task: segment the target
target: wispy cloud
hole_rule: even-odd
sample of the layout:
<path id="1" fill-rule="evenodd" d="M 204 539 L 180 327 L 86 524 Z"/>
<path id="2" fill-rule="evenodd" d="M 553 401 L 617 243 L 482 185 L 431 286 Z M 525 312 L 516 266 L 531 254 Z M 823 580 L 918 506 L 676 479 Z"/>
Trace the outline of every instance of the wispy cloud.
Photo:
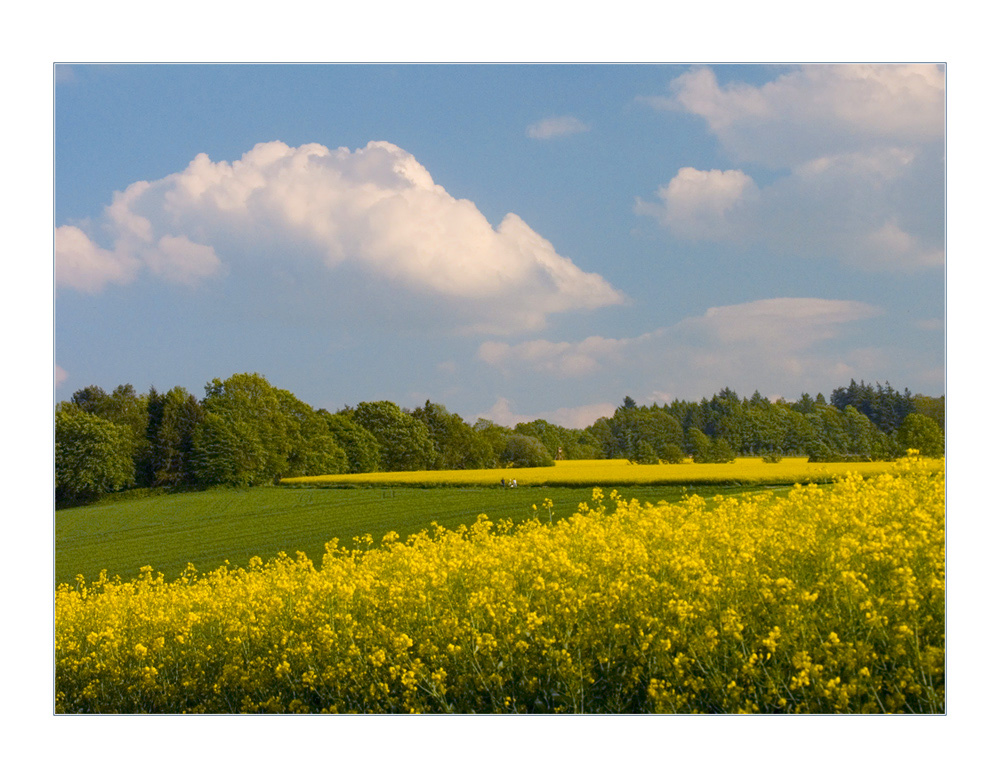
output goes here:
<path id="1" fill-rule="evenodd" d="M 575 342 L 530 341 L 513 345 L 495 341 L 484 343 L 477 354 L 482 361 L 510 375 L 540 373 L 568 381 L 629 367 L 637 383 L 634 395 L 654 397 L 693 397 L 709 395 L 738 376 L 751 391 L 758 388 L 769 393 L 800 393 L 804 385 L 824 385 L 865 373 L 877 363 L 878 353 L 849 348 L 839 343 L 846 327 L 881 315 L 881 309 L 862 302 L 805 298 L 776 298 L 708 309 L 703 315 L 684 319 L 676 324 L 630 338 L 606 338 L 594 336 Z M 774 386 L 776 376 L 789 383 Z"/>
<path id="2" fill-rule="evenodd" d="M 139 181 L 114 196 L 94 234 L 111 234 L 112 246 L 104 247 L 80 227 L 66 224 L 56 230 L 56 272 L 58 285 L 95 293 L 108 284 L 129 284 L 143 272 L 173 283 L 195 285 L 230 271 L 253 272 L 251 256 L 268 272 L 305 263 L 350 278 L 372 279 L 382 293 L 428 302 L 423 307 L 452 317 L 456 324 L 481 332 L 507 332 L 540 328 L 549 314 L 576 309 L 590 309 L 622 302 L 625 297 L 598 274 L 583 271 L 512 212 L 495 229 L 470 201 L 453 198 L 412 155 L 387 142 L 373 142 L 354 152 L 311 144 L 296 148 L 277 142 L 259 144 L 235 162 L 214 162 L 201 153 L 182 171 L 153 182 Z"/>
<path id="3" fill-rule="evenodd" d="M 551 139 L 588 131 L 590 127 L 585 123 L 574 116 L 566 115 L 546 118 L 530 125 L 526 131 L 528 137 L 536 139 Z"/>

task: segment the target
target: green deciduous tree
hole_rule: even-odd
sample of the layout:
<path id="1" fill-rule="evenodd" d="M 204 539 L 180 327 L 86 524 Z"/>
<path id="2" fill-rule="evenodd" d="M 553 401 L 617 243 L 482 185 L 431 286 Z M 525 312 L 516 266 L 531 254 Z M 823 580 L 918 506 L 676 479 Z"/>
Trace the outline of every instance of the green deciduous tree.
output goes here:
<path id="1" fill-rule="evenodd" d="M 345 473 L 349 468 L 348 456 L 332 433 L 325 419 L 305 403 L 286 390 L 277 389 L 279 404 L 284 421 L 288 451 L 286 469 L 279 474 L 288 477 L 308 476 Z"/>
<path id="2" fill-rule="evenodd" d="M 379 445 L 380 471 L 413 471 L 433 468 L 436 456 L 435 448 L 425 425 L 390 401 L 360 402 L 354 410 L 353 420 L 371 433 Z"/>
<path id="3" fill-rule="evenodd" d="M 500 457 L 502 464 L 518 467 L 541 467 L 554 465 L 554 460 L 542 443 L 534 437 L 513 433 L 507 439 L 505 447 Z"/>
<path id="4" fill-rule="evenodd" d="M 345 451 L 347 458 L 347 472 L 352 473 L 374 472 L 378 469 L 380 457 L 378 442 L 373 435 L 352 420 L 353 411 L 347 410 L 330 415 L 326 410 L 317 411 L 325 421 L 330 432 L 340 447 Z"/>
<path id="5" fill-rule="evenodd" d="M 127 426 L 119 425 L 64 402 L 55 413 L 55 487 L 57 500 L 89 498 L 105 492 L 114 491 L 133 484 L 135 471 L 131 453 L 132 432 Z"/>
<path id="6" fill-rule="evenodd" d="M 207 416 L 194 435 L 192 456 L 198 480 L 203 483 L 224 483 L 243 486 L 273 482 L 274 478 L 288 471 L 292 443 L 293 424 L 283 410 L 278 390 L 257 374 L 237 374 L 224 381 L 216 379 L 206 385 L 206 396 L 202 404 Z"/>
<path id="7" fill-rule="evenodd" d="M 698 463 L 706 461 L 709 451 L 711 441 L 706 434 L 696 427 L 692 427 L 686 432 L 685 443 L 685 450 L 692 458 L 693 462 Z"/>
<path id="8" fill-rule="evenodd" d="M 449 413 L 443 405 L 432 403 L 428 400 L 425 405 L 412 411 L 412 416 L 425 425 L 435 450 L 434 469 L 476 469 L 488 467 L 493 459 L 493 451 L 489 444 L 469 425 L 457 414 Z"/>
<path id="9" fill-rule="evenodd" d="M 119 386 L 109 394 L 98 386 L 89 386 L 74 393 L 71 402 L 82 410 L 93 415 L 111 422 L 129 431 L 124 445 L 133 461 L 133 472 L 135 479 L 142 485 L 150 485 L 149 476 L 150 470 L 149 466 L 150 448 L 147 440 L 148 410 L 146 397 L 137 395 L 132 384 L 124 384 Z"/>
<path id="10" fill-rule="evenodd" d="M 709 448 L 708 455 L 706 461 L 712 463 L 726 463 L 735 461 L 736 454 L 732 447 L 726 439 L 722 437 L 712 438 Z"/>
<path id="11" fill-rule="evenodd" d="M 917 449 L 923 456 L 932 457 L 943 457 L 945 452 L 945 440 L 943 432 L 936 422 L 928 416 L 918 413 L 912 413 L 905 418 L 897 433 L 897 439 L 901 449 Z"/>

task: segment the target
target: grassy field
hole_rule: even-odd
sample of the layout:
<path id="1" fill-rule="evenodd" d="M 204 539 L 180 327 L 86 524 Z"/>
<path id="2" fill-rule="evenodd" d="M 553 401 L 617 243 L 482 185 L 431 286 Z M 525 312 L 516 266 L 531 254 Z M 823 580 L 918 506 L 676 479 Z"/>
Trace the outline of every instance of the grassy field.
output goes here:
<path id="1" fill-rule="evenodd" d="M 696 464 L 692 463 L 648 465 L 631 464 L 626 460 L 577 460 L 556 462 L 555 467 L 476 470 L 398 472 L 316 476 L 283 479 L 282 484 L 317 486 L 368 485 L 435 486 L 470 486 L 499 485 L 500 479 L 515 479 L 519 486 L 534 486 L 619 487 L 623 485 L 725 485 L 790 484 L 812 482 L 831 482 L 836 476 L 855 471 L 867 476 L 885 472 L 893 466 L 891 462 L 853 463 L 811 463 L 804 458 L 784 458 L 779 463 L 765 463 L 761 458 L 740 458 L 730 464 Z"/>
<path id="2" fill-rule="evenodd" d="M 535 513 L 531 505 L 538 505 L 539 518 L 548 518 L 541 501 L 552 498 L 554 518 L 567 517 L 592 496 L 590 488 L 534 488 L 500 489 L 498 475 L 496 486 L 430 489 L 391 487 L 321 489 L 264 487 L 155 495 L 60 510 L 55 513 L 55 583 L 72 582 L 78 573 L 93 581 L 103 569 L 112 577 L 135 578 L 144 564 L 172 579 L 190 562 L 204 572 L 229 562 L 244 567 L 252 556 L 270 559 L 280 552 L 304 551 L 318 565 L 327 542 L 337 537 L 343 546 L 352 547 L 354 538 L 369 533 L 377 544 L 388 531 L 395 531 L 403 538 L 429 527 L 433 521 L 449 529 L 472 523 L 481 512 L 493 519 L 525 520 Z M 679 486 L 636 486 L 620 488 L 624 496 L 646 502 L 679 501 L 686 490 Z M 744 487 L 703 487 L 690 490 L 704 496 L 739 494 Z"/>

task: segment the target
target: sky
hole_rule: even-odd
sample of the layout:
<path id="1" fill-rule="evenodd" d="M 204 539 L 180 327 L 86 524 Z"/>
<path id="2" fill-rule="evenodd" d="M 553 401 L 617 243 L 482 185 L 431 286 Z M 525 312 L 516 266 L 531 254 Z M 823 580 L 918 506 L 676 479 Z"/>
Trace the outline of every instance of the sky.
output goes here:
<path id="1" fill-rule="evenodd" d="M 481 416 L 508 425 L 537 418 L 583 428 L 631 396 L 641 404 L 700 399 L 723 389 L 794 399 L 860 380 L 936 396 L 945 392 L 945 66 L 937 64 L 688 65 L 680 64 L 101 65 L 68 63 L 54 67 L 54 352 L 57 402 L 85 386 L 184 387 L 200 398 L 210 380 L 255 371 L 314 407 L 331 410 L 385 398 L 410 409 L 431 399 L 472 422 Z"/>

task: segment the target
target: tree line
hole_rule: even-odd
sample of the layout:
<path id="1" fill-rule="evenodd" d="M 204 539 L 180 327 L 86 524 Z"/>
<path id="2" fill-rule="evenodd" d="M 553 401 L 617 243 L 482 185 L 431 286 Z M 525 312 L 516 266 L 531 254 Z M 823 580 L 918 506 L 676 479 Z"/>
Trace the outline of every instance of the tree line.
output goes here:
<path id="1" fill-rule="evenodd" d="M 944 455 L 944 397 L 931 398 L 855 382 L 832 391 L 830 399 L 803 394 L 797 402 L 771 401 L 757 393 L 744 399 L 728 388 L 701 402 L 675 401 L 667 405 L 639 406 L 628 396 L 610 417 L 602 417 L 585 429 L 569 429 L 541 419 L 508 427 L 480 418 L 473 425 L 431 400 L 411 411 L 386 400 L 359 403 L 335 412 L 314 408 L 257 374 L 238 374 L 208 383 L 201 401 L 182 387 L 138 395 L 130 383 L 108 392 L 94 385 L 79 390 L 55 409 L 55 482 L 57 503 L 68 503 L 131 487 L 253 486 L 292 476 L 389 471 L 551 466 L 556 459 L 626 458 L 636 463 L 677 462 L 689 457 L 696 462 L 727 462 L 739 455 L 776 459 L 788 455 L 808 456 L 814 461 L 892 459 L 915 447 L 931 457 Z"/>

